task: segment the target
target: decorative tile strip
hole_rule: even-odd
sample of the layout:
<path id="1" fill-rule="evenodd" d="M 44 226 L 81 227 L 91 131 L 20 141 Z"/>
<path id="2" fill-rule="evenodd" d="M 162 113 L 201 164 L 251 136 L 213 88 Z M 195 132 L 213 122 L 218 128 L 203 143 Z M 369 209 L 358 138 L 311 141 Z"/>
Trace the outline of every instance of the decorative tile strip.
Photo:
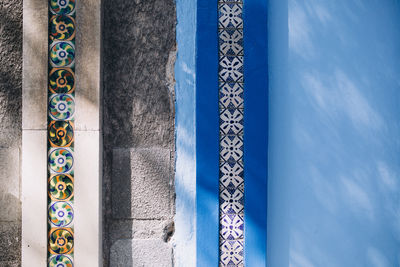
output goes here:
<path id="1" fill-rule="evenodd" d="M 243 143 L 243 119 L 244 115 L 243 104 L 243 85 L 244 81 L 243 72 L 243 21 L 242 17 L 243 9 L 243 0 L 219 0 L 218 6 L 219 18 L 219 96 L 220 124 L 220 177 L 219 175 L 220 186 L 220 266 L 244 266 L 244 186 Z"/>
<path id="2" fill-rule="evenodd" d="M 73 267 L 74 241 L 74 211 L 73 207 L 74 199 L 74 131 L 75 91 L 75 34 L 76 30 L 75 21 L 75 0 L 49 0 L 49 56 L 48 119 L 48 267 Z"/>

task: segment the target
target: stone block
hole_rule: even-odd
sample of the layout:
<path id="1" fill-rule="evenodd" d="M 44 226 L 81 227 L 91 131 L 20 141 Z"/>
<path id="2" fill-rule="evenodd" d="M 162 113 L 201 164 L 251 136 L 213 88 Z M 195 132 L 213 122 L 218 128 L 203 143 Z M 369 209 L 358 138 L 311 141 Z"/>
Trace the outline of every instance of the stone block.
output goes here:
<path id="1" fill-rule="evenodd" d="M 174 139 L 174 104 L 173 95 L 169 90 L 171 83 L 170 74 L 167 70 L 173 60 L 169 53 L 176 50 L 176 38 L 175 27 L 176 23 L 175 10 L 175 0 L 148 1 L 104 0 L 103 44 L 104 58 L 104 91 L 104 134 L 106 142 L 110 142 L 113 147 L 129 147 L 172 146 Z"/>
<path id="2" fill-rule="evenodd" d="M 102 217 L 101 212 L 101 195 L 100 148 L 100 137 L 98 131 L 75 131 L 75 158 L 74 191 L 74 205 L 75 215 L 74 219 L 75 235 L 74 248 L 75 266 L 102 266 L 101 262 L 102 258 L 101 251 L 101 228 L 100 221 Z"/>
<path id="3" fill-rule="evenodd" d="M 122 239 L 164 239 L 164 240 L 168 239 L 168 234 L 171 234 L 171 225 L 173 229 L 173 219 L 167 220 L 114 220 L 110 225 L 109 230 L 111 243 L 117 240 Z"/>
<path id="4" fill-rule="evenodd" d="M 23 5 L 23 84 L 22 88 L 23 93 L 22 102 L 22 125 L 23 129 L 38 129 L 47 130 L 47 105 L 48 99 L 47 95 L 48 73 L 48 2 L 40 0 L 24 0 Z"/>
<path id="5" fill-rule="evenodd" d="M 21 265 L 21 264 L 19 260 L 15 260 L 17 261 L 0 261 L 0 266 L 5 267 L 20 267 Z"/>
<path id="6" fill-rule="evenodd" d="M 30 131 L 24 130 L 22 136 L 22 160 L 21 177 L 22 221 L 22 267 L 33 266 L 46 266 L 47 262 L 47 224 L 42 222 L 47 222 L 47 130 L 38 130 Z"/>
<path id="7" fill-rule="evenodd" d="M 160 219 L 170 217 L 172 213 L 171 208 L 171 196 L 172 182 L 170 150 L 156 147 L 150 148 L 118 149 L 113 150 L 112 181 L 112 209 L 114 218 L 137 219 Z"/>
<path id="8" fill-rule="evenodd" d="M 19 161 L 20 163 L 19 148 L 0 148 L 0 208 L 0 221 L 20 221 L 21 217 L 20 185 L 20 180 Z"/>
<path id="9" fill-rule="evenodd" d="M 21 254 L 20 246 L 21 248 L 21 229 L 20 222 L 16 223 L 14 222 L 2 222 L 0 225 L 0 266 L 9 266 L 7 265 L 1 265 L 1 262 L 19 262 L 21 257 L 20 252 Z"/>
<path id="10" fill-rule="evenodd" d="M 102 76 L 103 80 L 102 97 L 102 126 L 104 142 L 103 166 L 104 176 L 103 188 L 105 221 L 104 240 L 104 258 L 106 266 L 114 266 L 109 259 L 111 246 L 117 239 L 147 239 L 162 238 L 164 230 L 160 225 L 171 220 L 173 215 L 173 171 L 173 161 L 169 157 L 174 151 L 174 109 L 175 105 L 173 88 L 174 80 L 174 63 L 176 48 L 176 34 L 175 30 L 176 20 L 175 0 L 163 0 L 149 1 L 103 0 L 102 47 Z M 130 148 L 144 148 L 147 147 L 157 163 L 146 163 L 147 159 L 138 152 L 140 159 L 136 163 L 133 155 L 131 156 Z M 156 152 L 151 152 L 153 148 L 166 148 L 158 157 Z M 80 33 L 86 33 L 84 29 Z"/>
<path id="11" fill-rule="evenodd" d="M 141 267 L 172 267 L 172 249 L 169 244 L 164 242 L 160 239 L 135 239 L 131 240 L 127 239 L 123 239 L 115 242 L 111 248 L 110 257 L 110 266 L 117 267 L 124 267 L 128 266 Z"/>
<path id="12" fill-rule="evenodd" d="M 76 16 L 77 29 L 76 44 L 76 51 L 80 51 L 76 55 L 76 85 L 79 90 L 75 97 L 76 104 L 75 115 L 75 130 L 100 130 L 100 114 L 99 110 L 100 106 L 100 67 L 101 57 L 100 53 L 101 35 L 101 0 L 86 0 L 80 1 Z"/>

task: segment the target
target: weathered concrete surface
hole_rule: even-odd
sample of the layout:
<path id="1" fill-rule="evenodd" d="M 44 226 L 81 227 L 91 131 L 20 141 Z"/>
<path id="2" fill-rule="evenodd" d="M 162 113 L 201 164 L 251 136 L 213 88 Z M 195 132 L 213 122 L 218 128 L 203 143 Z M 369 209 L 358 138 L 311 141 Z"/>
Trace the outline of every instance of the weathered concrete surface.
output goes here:
<path id="1" fill-rule="evenodd" d="M 18 148 L 0 148 L 0 222 L 16 222 L 20 220 L 21 216 L 20 186 L 20 154 Z"/>
<path id="2" fill-rule="evenodd" d="M 9 147 L 20 144 L 21 140 L 21 109 L 22 79 L 22 0 L 0 0 L 0 56 L 1 60 L 0 69 L 0 147 Z"/>
<path id="3" fill-rule="evenodd" d="M 47 130 L 47 104 L 48 98 L 47 94 L 48 58 L 48 1 L 38 0 L 24 0 L 23 3 L 23 62 L 23 81 L 22 112 L 25 116 L 22 116 L 22 128 L 25 130 Z"/>
<path id="4" fill-rule="evenodd" d="M 150 238 L 154 236 L 162 236 L 166 225 L 157 220 L 115 220 L 109 225 L 110 233 L 109 238 L 113 243 L 119 239 L 146 239 Z"/>
<path id="5" fill-rule="evenodd" d="M 113 154 L 112 177 L 112 210 L 114 218 L 147 219 L 165 219 L 171 216 L 171 188 L 172 180 L 170 175 L 171 171 L 171 153 L 169 149 L 155 147 L 157 148 L 140 148 L 128 150 L 126 149 L 115 149 Z"/>
<path id="6" fill-rule="evenodd" d="M 103 49 L 103 126 L 104 136 L 103 171 L 104 255 L 104 266 L 172 266 L 172 246 L 170 239 L 173 234 L 174 198 L 174 78 L 174 66 L 176 50 L 175 33 L 175 0 L 130 1 L 120 0 L 104 0 Z M 159 264 L 149 263 L 148 258 L 158 258 Z M 153 254 L 162 248 L 159 255 Z"/>
<path id="7" fill-rule="evenodd" d="M 21 98 L 22 92 L 22 0 L 0 0 L 0 57 L 1 61 L 0 68 L 0 266 L 16 266 L 20 265 L 21 243 L 21 212 L 20 189 L 20 159 L 21 137 L 21 122 L 22 124 L 21 108 L 22 102 Z"/>
<path id="8" fill-rule="evenodd" d="M 9 266 L 7 265 L 2 265 L 1 262 L 6 262 L 9 264 L 20 264 L 20 254 L 21 248 L 20 250 L 21 238 L 21 228 L 19 223 L 11 222 L 1 222 L 0 225 L 0 266 Z"/>
<path id="9" fill-rule="evenodd" d="M 101 67 L 100 69 L 101 59 L 101 0 L 80 0 L 77 5 L 76 24 L 77 24 L 76 47 L 76 70 L 75 68 L 77 92 L 75 96 L 76 106 L 75 131 L 94 130 L 100 130 L 100 114 L 99 110 L 100 104 Z"/>
<path id="10" fill-rule="evenodd" d="M 128 266 L 143 267 L 151 266 L 164 267 L 169 267 L 173 266 L 172 257 L 172 250 L 170 246 L 169 246 L 161 240 L 151 239 L 136 239 L 132 240 L 128 239 L 122 239 L 114 243 L 111 249 L 111 255 L 110 266 L 117 267 L 124 267 Z"/>
<path id="11" fill-rule="evenodd" d="M 106 0 L 104 10 L 104 101 L 105 105 L 104 124 L 105 137 L 110 144 L 116 147 L 124 147 L 155 146 L 170 147 L 173 142 L 173 104 L 168 86 L 169 79 L 166 72 L 173 73 L 173 71 L 167 71 L 167 66 L 171 67 L 169 60 L 170 52 L 175 50 L 175 6 L 173 0 L 132 1 L 118 0 Z"/>

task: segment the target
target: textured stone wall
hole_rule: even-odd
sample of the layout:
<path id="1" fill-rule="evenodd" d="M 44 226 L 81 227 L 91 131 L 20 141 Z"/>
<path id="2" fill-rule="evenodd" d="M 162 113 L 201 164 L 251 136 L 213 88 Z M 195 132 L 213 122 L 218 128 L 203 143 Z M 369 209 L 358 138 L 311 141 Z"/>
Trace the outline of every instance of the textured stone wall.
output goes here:
<path id="1" fill-rule="evenodd" d="M 20 159 L 21 137 L 21 109 L 22 101 L 21 97 L 22 87 L 22 0 L 0 0 L 0 57 L 1 61 L 0 68 L 0 266 L 20 266 L 21 240 L 21 212 L 20 189 Z"/>
<path id="2" fill-rule="evenodd" d="M 174 178 L 174 66 L 176 52 L 175 29 L 176 20 L 174 0 L 104 0 L 103 48 L 103 116 L 104 144 L 103 173 L 104 171 L 103 202 L 104 266 L 173 266 L 173 241 L 174 226 L 173 222 L 175 207 Z"/>

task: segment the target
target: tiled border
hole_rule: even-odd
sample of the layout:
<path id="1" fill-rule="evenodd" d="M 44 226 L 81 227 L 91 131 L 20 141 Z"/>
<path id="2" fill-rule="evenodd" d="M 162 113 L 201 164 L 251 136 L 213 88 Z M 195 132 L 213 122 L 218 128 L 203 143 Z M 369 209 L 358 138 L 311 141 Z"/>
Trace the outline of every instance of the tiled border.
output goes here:
<path id="1" fill-rule="evenodd" d="M 75 0 L 49 0 L 49 61 L 48 108 L 48 266 L 73 266 L 74 256 L 74 144 L 75 137 L 74 124 L 75 98 L 75 37 L 76 33 L 75 18 Z"/>
<path id="2" fill-rule="evenodd" d="M 218 2 L 218 22 L 219 50 L 219 99 L 220 121 L 220 175 L 219 175 L 220 187 L 220 266 L 244 266 L 244 188 L 243 137 L 244 110 L 243 87 L 244 79 L 243 62 L 244 58 L 243 49 L 243 0 L 237 0 L 235 1 L 223 0 Z"/>

